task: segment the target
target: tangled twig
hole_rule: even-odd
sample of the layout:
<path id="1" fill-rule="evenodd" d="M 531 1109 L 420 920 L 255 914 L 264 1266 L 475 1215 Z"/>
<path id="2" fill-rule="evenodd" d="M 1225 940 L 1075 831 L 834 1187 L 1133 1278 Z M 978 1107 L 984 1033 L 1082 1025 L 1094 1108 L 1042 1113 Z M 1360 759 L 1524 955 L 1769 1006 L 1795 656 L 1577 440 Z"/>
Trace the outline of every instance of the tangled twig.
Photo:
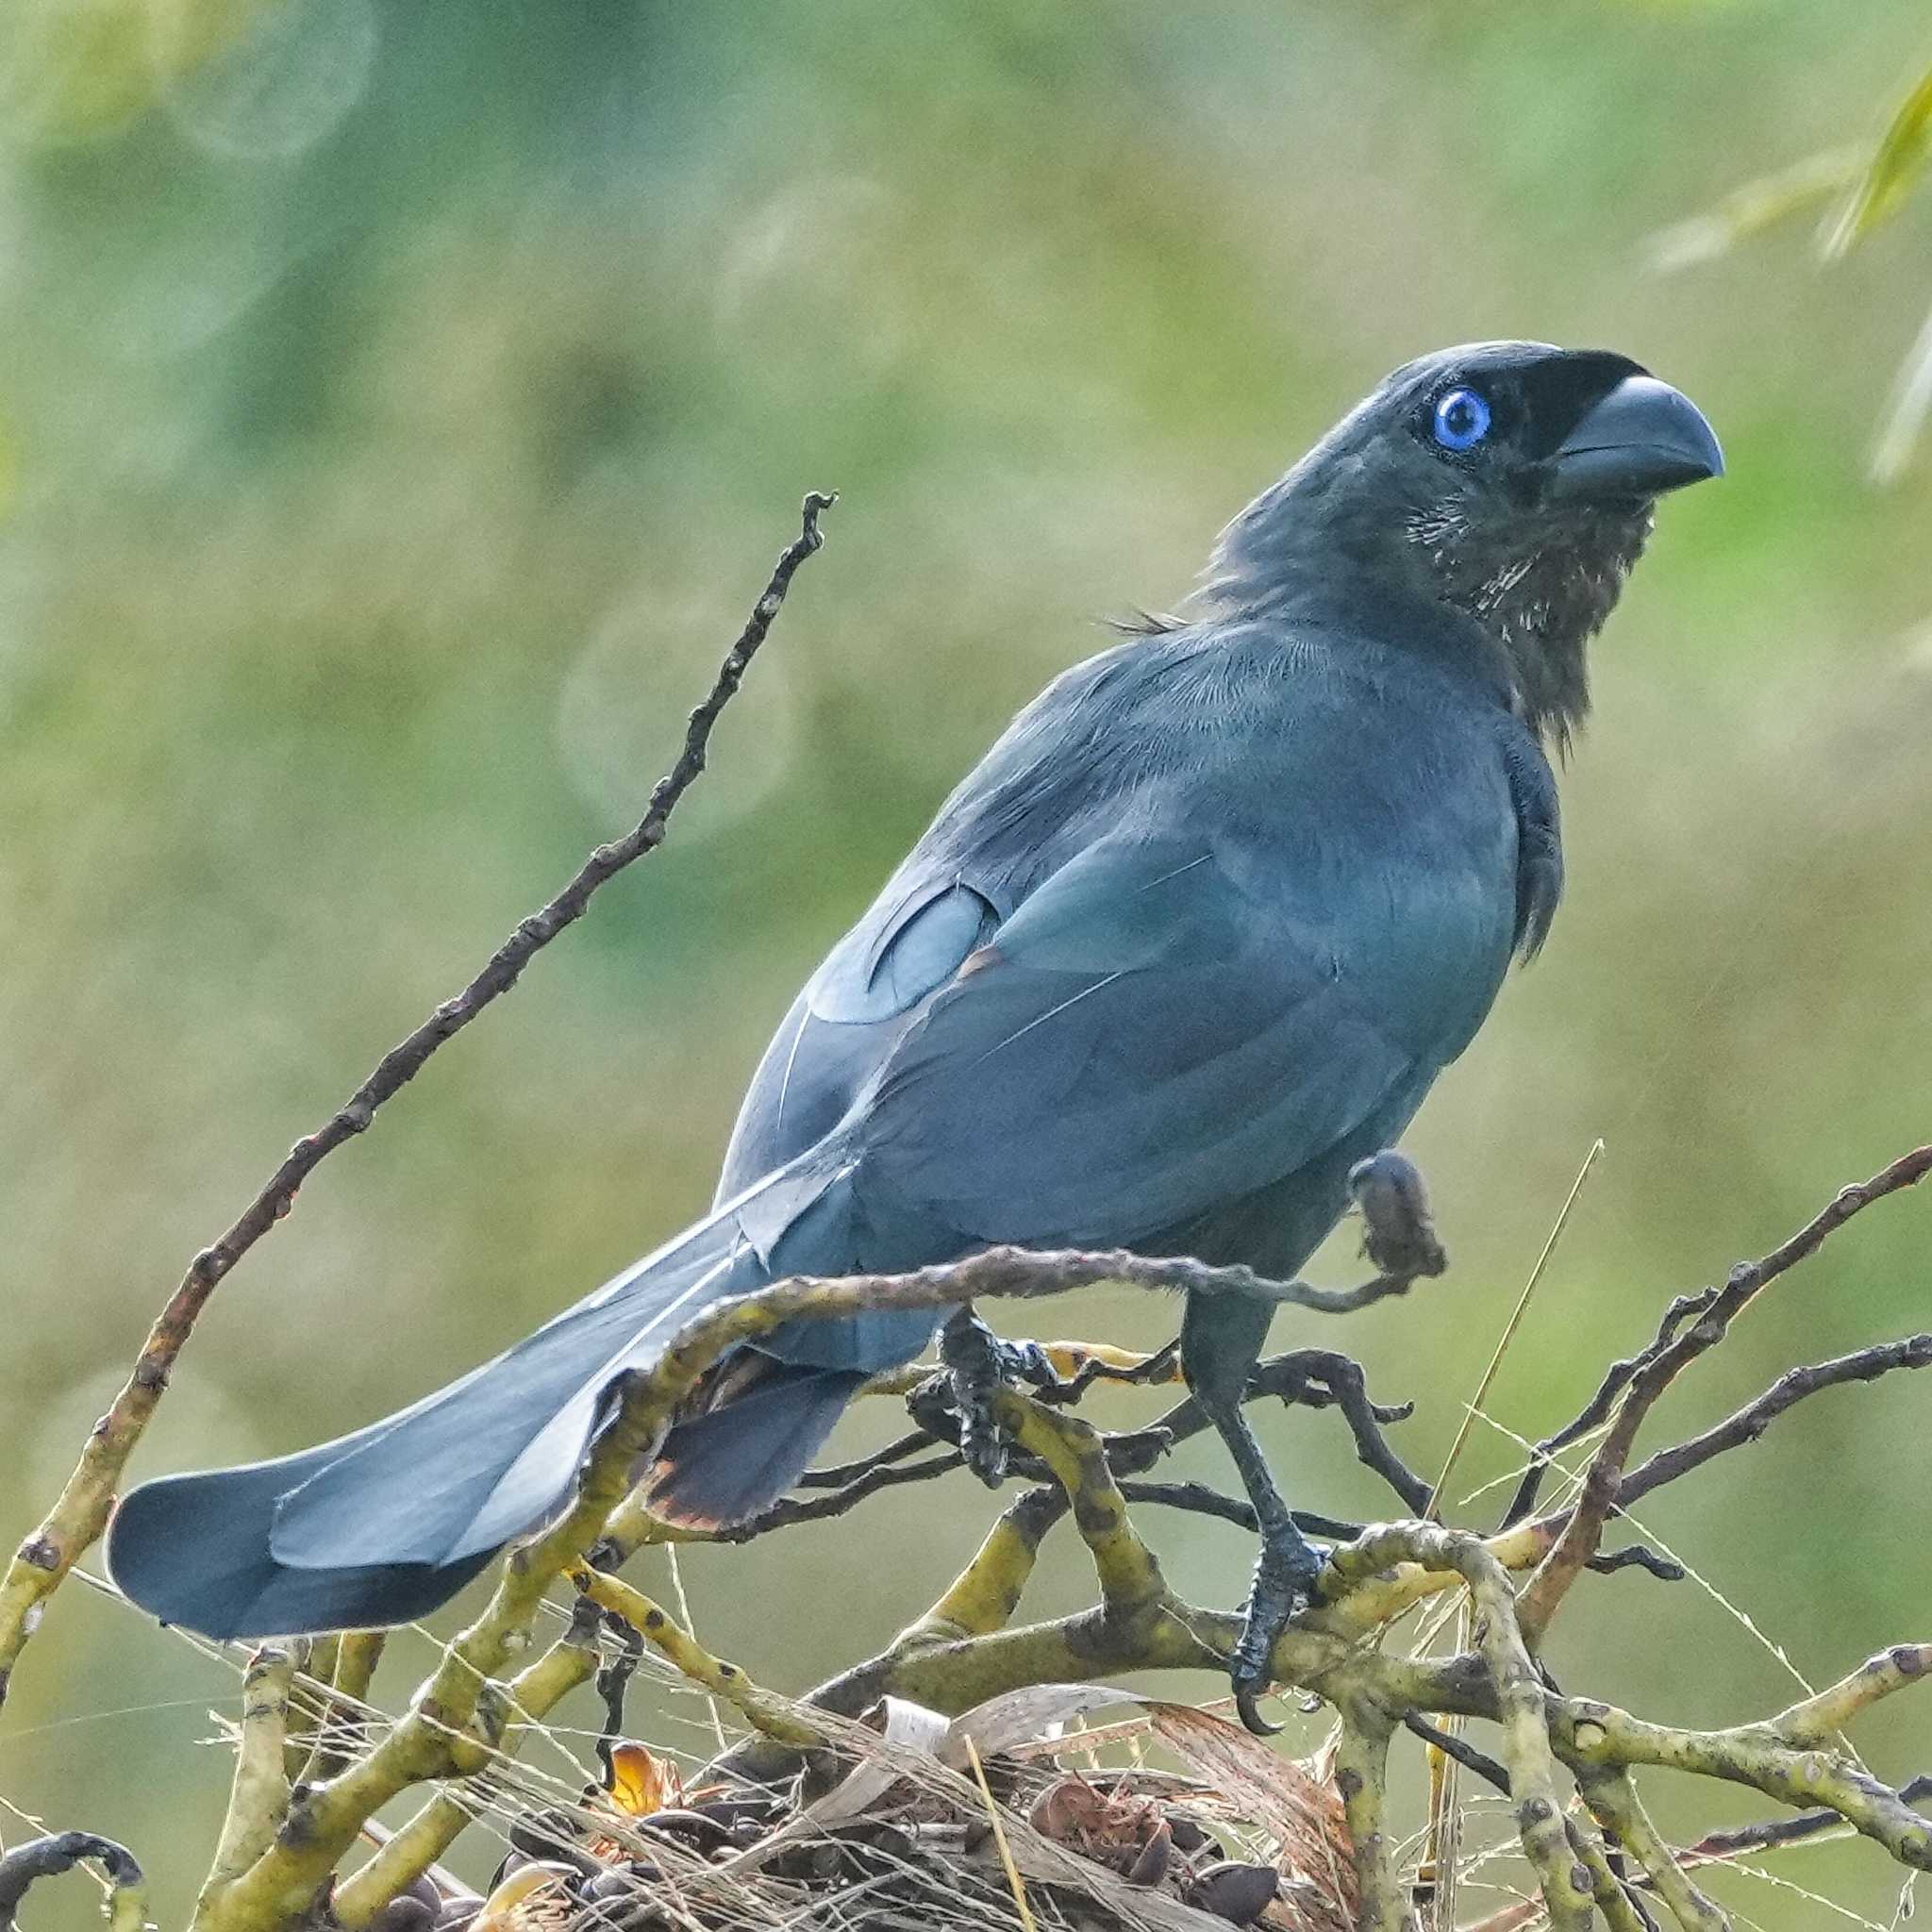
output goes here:
<path id="1" fill-rule="evenodd" d="M 508 1558 L 495 1595 L 385 1736 L 320 1783 L 284 1795 L 264 1841 L 258 1806 L 234 1841 L 252 1860 L 210 1882 L 198 1932 L 287 1932 L 375 1808 L 422 1782 L 455 1780 L 335 1895 L 337 1919 L 358 1928 L 444 1851 L 465 1820 L 459 1787 L 516 1746 L 513 1711 L 526 1724 L 595 1668 L 595 1637 L 574 1628 L 505 1685 L 497 1674 L 529 1645 L 545 1591 L 568 1574 L 635 1625 L 692 1679 L 733 1697 L 758 1733 L 713 1767 L 718 1775 L 765 1779 L 796 1771 L 822 1711 L 830 1734 L 887 1694 L 955 1713 L 1008 1690 L 1151 1669 L 1221 1670 L 1240 1624 L 1176 1595 L 1132 1519 L 1125 1469 L 1143 1469 L 1191 1424 L 1183 1404 L 1158 1428 L 1108 1436 L 1059 1403 L 1004 1390 L 993 1400 L 1018 1472 L 1029 1479 L 957 1580 L 887 1651 L 818 1688 L 799 1712 L 720 1661 L 607 1570 L 653 1535 L 629 1482 L 637 1459 L 718 1357 L 794 1320 L 845 1316 L 882 1305 L 942 1307 L 995 1292 L 1024 1298 L 1140 1272 L 1120 1257 L 1000 1254 L 909 1275 L 781 1282 L 704 1311 L 653 1368 L 625 1377 L 572 1510 Z M 1356 1876 L 1367 1924 L 1401 1924 L 1381 1807 L 1389 1742 L 1398 1725 L 1447 1737 L 1431 1720 L 1451 1715 L 1497 1724 L 1501 1750 L 1456 1755 L 1507 1790 L 1518 1834 L 1553 1926 L 1581 1932 L 1600 1912 L 1614 1930 L 1644 1922 L 1621 1860 L 1683 1925 L 1704 1932 L 1690 1856 L 1670 1853 L 1625 1793 L 1632 1771 L 1659 1764 L 1749 1786 L 1807 1814 L 1822 1807 L 1916 1869 L 1932 1869 L 1932 1828 L 1907 1799 L 1833 1749 L 1830 1740 L 1864 1708 L 1932 1675 L 1932 1643 L 1894 1646 L 1824 1691 L 1757 1723 L 1707 1733 L 1650 1723 L 1600 1702 L 1550 1691 L 1535 1661 L 1537 1588 L 1512 1595 L 1511 1572 L 1551 1575 L 1552 1552 L 1580 1547 L 1583 1564 L 1626 1478 L 1620 1468 L 1589 1539 L 1574 1541 L 1591 1503 L 1491 1537 L 1415 1521 L 1368 1527 L 1336 1547 L 1315 1604 L 1283 1631 L 1271 1660 L 1274 1678 L 1326 1701 L 1342 1716 L 1342 1800 L 1358 1832 Z M 1622 1401 L 1648 1406 L 1756 1291 L 1808 1251 L 1800 1239 L 1743 1271 L 1630 1376 Z M 1044 1535 L 1069 1513 L 1088 1548 L 1099 1591 L 1091 1608 L 1032 1625 L 1013 1623 Z M 1337 1406 L 1357 1436 L 1379 1440 L 1384 1418 L 1344 1358 L 1305 1353 L 1264 1367 L 1253 1392 Z M 1401 1657 L 1364 1641 L 1420 1600 L 1449 1589 L 1467 1590 L 1474 1604 L 1471 1651 L 1440 1662 Z M 270 1774 L 255 1783 L 273 1813 L 285 1753 L 269 1711 L 247 1761 Z M 1769 1416 L 1845 1377 L 1828 1363 L 1750 1411 Z M 1721 1426 L 1669 1453 L 1675 1474 L 1700 1465 L 1739 1433 Z M 1874 1200 L 1932 1166 L 1932 1150 L 1920 1150 L 1856 1195 Z M 1565 1780 L 1573 1778 L 1604 1830 L 1601 1840 L 1569 1814 Z M 879 1470 L 920 1468 L 903 1437 Z M 810 1500 L 835 1501 L 872 1472 L 845 1467 L 843 1484 Z M 335 1652 L 336 1680 L 363 1661 L 346 1640 Z M 1849 1217 L 1848 1194 L 1811 1246 Z"/>

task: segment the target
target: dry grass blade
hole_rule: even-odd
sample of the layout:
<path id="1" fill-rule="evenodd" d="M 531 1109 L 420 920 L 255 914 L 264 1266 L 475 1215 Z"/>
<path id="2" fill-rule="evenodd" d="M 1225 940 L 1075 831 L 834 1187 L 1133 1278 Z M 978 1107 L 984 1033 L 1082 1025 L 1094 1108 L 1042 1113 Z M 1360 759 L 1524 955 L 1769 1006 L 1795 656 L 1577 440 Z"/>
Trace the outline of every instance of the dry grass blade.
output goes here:
<path id="1" fill-rule="evenodd" d="M 1024 1884 L 1013 1857 L 1000 1816 L 1000 1809 L 994 1799 L 975 1745 L 969 1735 L 963 1741 L 974 1777 L 984 1799 L 995 1846 L 1024 1932 L 1037 1932 L 1027 1898 Z"/>
<path id="2" fill-rule="evenodd" d="M 1437 1521 L 1445 1488 L 1461 1454 L 1541 1279 L 1562 1236 L 1583 1189 L 1606 1146 L 1600 1138 L 1590 1148 L 1507 1321 L 1463 1418 L 1424 1511 L 1424 1521 Z"/>

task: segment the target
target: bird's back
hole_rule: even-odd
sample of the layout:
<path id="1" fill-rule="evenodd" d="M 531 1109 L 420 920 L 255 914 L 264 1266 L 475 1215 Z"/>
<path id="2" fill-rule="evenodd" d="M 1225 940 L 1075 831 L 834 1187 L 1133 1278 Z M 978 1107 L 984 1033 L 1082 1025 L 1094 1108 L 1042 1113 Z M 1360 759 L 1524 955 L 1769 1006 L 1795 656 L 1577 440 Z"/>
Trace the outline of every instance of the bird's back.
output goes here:
<path id="1" fill-rule="evenodd" d="M 844 1122 L 865 1146 L 882 1218 L 910 1200 L 913 1214 L 964 1215 L 973 1239 L 1152 1240 L 1146 1201 L 1108 1202 L 1070 1175 L 1054 1207 L 1027 1183 L 1028 1137 L 1078 1138 L 1100 1169 L 1141 1106 L 1163 1135 L 1199 1133 L 1209 1159 L 1221 1124 L 1186 1113 L 1190 1063 L 1224 1062 L 1251 1038 L 1296 1051 L 1279 1023 L 1291 1002 L 1322 1037 L 1302 1042 L 1307 1074 L 1330 1097 L 1356 1072 L 1378 1086 L 1341 1127 L 1400 1127 L 1439 1069 L 1462 1049 L 1494 996 L 1519 927 L 1517 811 L 1510 758 L 1541 754 L 1492 694 L 1408 652 L 1330 625 L 1254 620 L 1197 625 L 1125 642 L 1071 671 L 1033 703 L 942 808 L 925 836 L 803 992 L 768 1053 L 745 1102 L 723 1184 L 734 1191 Z M 1066 973 L 1066 1011 L 1034 1010 L 1017 974 L 1004 1012 L 992 978 L 962 988 L 961 967 L 999 961 L 1026 932 L 1034 902 L 1065 931 L 1036 943 L 1028 959 Z M 1345 1137 L 1322 1129 L 1315 1149 L 1288 1123 L 1277 1161 L 1230 1160 L 1224 1202 L 1241 1202 Z M 1207 1105 L 1267 1112 L 1223 1070 L 1222 1079 L 1194 1082 Z M 1201 1230 L 1204 1183 L 1189 1181 L 1184 1221 Z M 1280 1082 L 1293 1071 L 1261 1052 L 1254 1074 Z M 1024 1031 L 1024 1052 L 998 1052 L 1013 1031 Z M 1354 1033 L 1374 1040 L 1345 1067 Z M 945 1174 L 943 1202 L 920 1178 Z"/>

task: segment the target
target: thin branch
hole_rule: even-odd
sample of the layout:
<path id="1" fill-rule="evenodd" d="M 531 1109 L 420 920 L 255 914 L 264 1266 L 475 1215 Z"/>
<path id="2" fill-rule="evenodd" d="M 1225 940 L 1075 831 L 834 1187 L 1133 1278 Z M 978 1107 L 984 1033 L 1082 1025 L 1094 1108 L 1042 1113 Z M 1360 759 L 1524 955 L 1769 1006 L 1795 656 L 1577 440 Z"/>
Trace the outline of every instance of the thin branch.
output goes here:
<path id="1" fill-rule="evenodd" d="M 1840 1813 L 1826 1807 L 1740 1827 L 1710 1833 L 1677 1854 L 1685 1861 L 1695 1864 L 1728 1860 L 1746 1854 L 1782 1847 L 1830 1829 L 1844 1829 L 1846 1822 Z M 1898 1788 L 1898 1796 L 1904 1803 L 1914 1805 L 1932 1796 L 1932 1774 L 1921 1774 Z"/>
<path id="2" fill-rule="evenodd" d="M 918 1461 L 874 1458 L 841 1487 L 804 1497 L 786 1497 L 745 1523 L 719 1527 L 692 1539 L 736 1544 L 749 1541 L 774 1530 L 841 1515 L 871 1496 L 890 1489 L 933 1479 L 963 1466 L 963 1458 L 956 1449 Z M 922 1433 L 921 1441 L 929 1446 L 932 1440 Z"/>
<path id="3" fill-rule="evenodd" d="M 1643 1808 L 1627 1771 L 1586 1773 L 1578 1780 L 1585 1801 L 1606 1833 L 1641 1866 L 1650 1885 L 1683 1932 L 1730 1932 L 1730 1920 L 1691 1880 Z"/>
<path id="4" fill-rule="evenodd" d="M 820 1466 L 807 1471 L 798 1479 L 797 1488 L 809 1490 L 826 1490 L 841 1489 L 868 1474 L 875 1468 L 903 1460 L 930 1445 L 931 1438 L 924 1429 L 914 1428 L 871 1455 L 842 1464 Z"/>
<path id="5" fill-rule="evenodd" d="M 658 1606 L 624 1581 L 593 1568 L 580 1567 L 573 1572 L 573 1581 L 591 1600 L 621 1619 L 655 1647 L 690 1680 L 737 1708 L 754 1729 L 784 1745 L 810 1748 L 825 1742 L 824 1735 L 793 1714 L 791 1705 L 752 1683 L 740 1667 L 713 1657 Z"/>
<path id="6" fill-rule="evenodd" d="M 1693 1293 L 1674 1297 L 1666 1309 L 1655 1338 L 1639 1355 L 1612 1361 L 1590 1400 L 1573 1419 L 1537 1444 L 1529 1465 L 1503 1516 L 1500 1527 L 1507 1528 L 1524 1520 L 1534 1507 L 1555 1453 L 1603 1424 L 1611 1414 L 1617 1398 L 1639 1372 L 1648 1367 L 1672 1342 L 1685 1321 L 1707 1310 L 1716 1299 L 1717 1290 L 1707 1287 Z"/>
<path id="7" fill-rule="evenodd" d="M 126 1462 L 160 1399 L 175 1363 L 213 1291 L 250 1249 L 292 1209 L 300 1187 L 329 1152 L 368 1129 L 378 1108 L 407 1084 L 444 1042 L 514 985 L 531 958 L 582 914 L 600 886 L 662 843 L 672 812 L 704 769 L 712 728 L 768 635 L 797 569 L 823 544 L 818 519 L 835 499 L 816 491 L 805 498 L 800 534 L 784 551 L 707 697 L 691 715 L 681 755 L 654 789 L 643 817 L 626 836 L 596 848 L 563 890 L 517 926 L 471 982 L 388 1053 L 348 1100 L 316 1130 L 301 1139 L 239 1218 L 216 1241 L 197 1254 L 149 1333 L 129 1378 L 95 1428 L 53 1509 L 23 1544 L 0 1584 L 0 1701 L 41 1607 L 82 1553 L 103 1533 Z"/>
<path id="8" fill-rule="evenodd" d="M 1722 1341 L 1731 1322 L 1766 1287 L 1813 1253 L 1835 1232 L 1874 1202 L 1912 1186 L 1932 1171 L 1932 1143 L 1899 1158 L 1868 1181 L 1842 1189 L 1830 1204 L 1790 1239 L 1757 1261 L 1738 1264 L 1698 1320 L 1675 1333 L 1666 1345 L 1650 1351 L 1620 1397 L 1612 1424 L 1591 1457 L 1581 1492 L 1557 1541 L 1520 1597 L 1519 1613 L 1527 1641 L 1537 1644 L 1573 1581 L 1597 1548 L 1607 1521 L 1617 1503 L 1628 1454 L 1650 1408 L 1681 1371 Z"/>
<path id="9" fill-rule="evenodd" d="M 1148 1257 L 1124 1249 L 1039 1249 L 997 1244 L 957 1260 L 902 1273 L 836 1276 L 797 1275 L 772 1285 L 811 1305 L 828 1296 L 856 1312 L 885 1307 L 899 1308 L 949 1307 L 982 1299 L 1041 1299 L 1093 1286 L 1115 1285 L 1157 1291 L 1238 1297 L 1333 1314 L 1352 1312 L 1410 1291 L 1415 1277 L 1380 1275 L 1348 1290 L 1326 1290 L 1297 1279 L 1274 1279 L 1242 1265 L 1213 1266 L 1187 1257 Z M 822 1310 L 814 1305 L 807 1310 L 822 1320 Z"/>
<path id="10" fill-rule="evenodd" d="M 1472 1744 L 1461 1735 L 1433 1724 L 1412 1710 L 1403 1719 L 1404 1728 L 1488 1783 L 1504 1797 L 1511 1794 L 1508 1770 L 1497 1759 Z"/>
<path id="11" fill-rule="evenodd" d="M 1344 1710 L 1336 1752 L 1335 1783 L 1342 1801 L 1355 1868 L 1359 1932 L 1404 1932 L 1408 1922 L 1393 1864 L 1386 1821 L 1388 1749 L 1391 1727 L 1388 1716 L 1373 1704 L 1363 1702 Z"/>
<path id="12" fill-rule="evenodd" d="M 1825 1389 L 1874 1380 L 1895 1370 L 1932 1367 L 1932 1334 L 1923 1333 L 1897 1341 L 1876 1344 L 1830 1360 L 1788 1371 L 1762 1394 L 1710 1429 L 1671 1448 L 1657 1452 L 1624 1477 L 1616 1498 L 1620 1507 L 1628 1507 L 1648 1493 L 1703 1465 L 1717 1455 L 1757 1441 L 1774 1420 L 1801 1401 Z"/>
<path id="13" fill-rule="evenodd" d="M 299 1661 L 295 1648 L 265 1647 L 253 1656 L 242 1676 L 242 1711 L 229 1804 L 197 1915 L 205 1911 L 208 1899 L 265 1851 L 286 1817 L 291 1788 L 285 1762 L 290 1699 Z"/>

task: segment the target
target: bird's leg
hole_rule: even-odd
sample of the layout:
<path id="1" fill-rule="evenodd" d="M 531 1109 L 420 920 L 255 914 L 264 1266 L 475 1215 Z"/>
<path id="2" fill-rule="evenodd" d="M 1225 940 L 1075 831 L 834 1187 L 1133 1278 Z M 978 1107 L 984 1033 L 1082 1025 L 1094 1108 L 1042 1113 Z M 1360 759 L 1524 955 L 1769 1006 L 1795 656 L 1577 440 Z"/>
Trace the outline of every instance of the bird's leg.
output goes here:
<path id="1" fill-rule="evenodd" d="M 1007 1342 L 995 1335 L 966 1303 L 954 1310 L 940 1331 L 940 1357 L 950 1382 L 953 1406 L 959 1421 L 959 1448 L 967 1465 L 989 1487 L 997 1487 L 1006 1477 L 1008 1453 L 1007 1441 L 992 1410 L 996 1394 L 1015 1381 L 1059 1380 L 1058 1374 L 1035 1341 Z"/>
<path id="2" fill-rule="evenodd" d="M 1255 1702 L 1271 1682 L 1270 1660 L 1275 1640 L 1291 1618 L 1313 1599 L 1324 1558 L 1323 1552 L 1303 1536 L 1271 1473 L 1243 1411 L 1238 1406 L 1224 1411 L 1212 1405 L 1208 1413 L 1230 1451 L 1257 1519 L 1261 1543 L 1240 1637 L 1230 1658 L 1230 1674 L 1240 1716 L 1250 1730 L 1265 1736 L 1280 1728 L 1260 1718 Z"/>
<path id="3" fill-rule="evenodd" d="M 1256 1701 L 1271 1681 L 1269 1664 L 1275 1640 L 1294 1613 L 1312 1598 L 1324 1557 L 1301 1533 L 1275 1482 L 1241 1407 L 1247 1380 L 1266 1336 L 1273 1307 L 1236 1296 L 1191 1296 L 1182 1326 L 1182 1364 L 1193 1397 L 1226 1443 L 1256 1515 L 1262 1543 L 1240 1635 L 1228 1663 L 1239 1713 L 1249 1729 L 1265 1736 L 1277 1728 L 1260 1718 Z"/>

